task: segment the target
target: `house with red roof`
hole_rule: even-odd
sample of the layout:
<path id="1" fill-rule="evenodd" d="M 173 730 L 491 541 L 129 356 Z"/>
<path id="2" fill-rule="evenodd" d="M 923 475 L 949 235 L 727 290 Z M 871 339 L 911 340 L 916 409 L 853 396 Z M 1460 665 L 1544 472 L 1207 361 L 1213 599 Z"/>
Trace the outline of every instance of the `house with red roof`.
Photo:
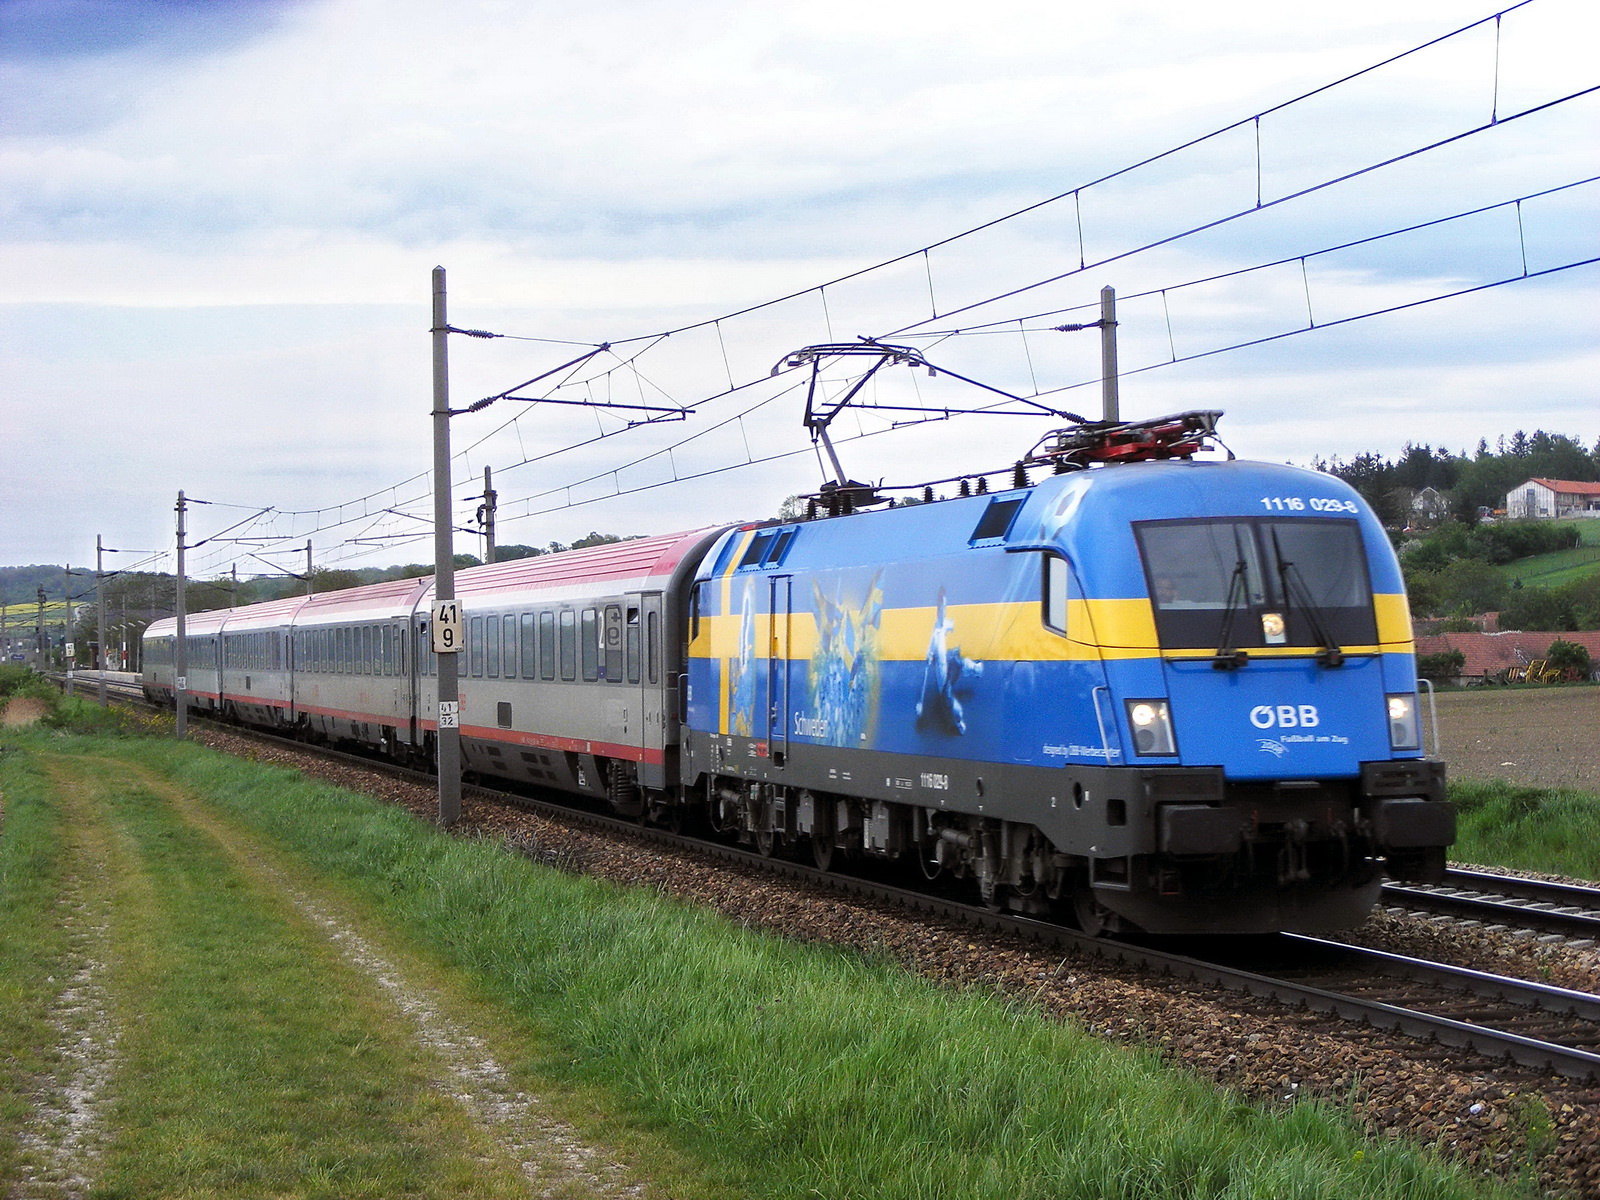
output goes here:
<path id="1" fill-rule="evenodd" d="M 1593 662 L 1600 665 L 1600 631 L 1572 632 L 1538 632 L 1509 631 L 1496 633 L 1446 633 L 1416 636 L 1415 642 L 1417 657 L 1455 651 L 1461 652 L 1464 661 L 1458 675 L 1441 681 L 1457 684 L 1472 684 L 1504 680 L 1510 674 L 1524 669 L 1530 664 L 1547 658 L 1551 644 L 1559 639 L 1584 646 L 1589 652 Z"/>
<path id="2" fill-rule="evenodd" d="M 1558 519 L 1566 517 L 1600 517 L 1600 482 L 1558 480 L 1534 477 L 1507 492 L 1505 507 L 1506 517 L 1513 519 Z"/>

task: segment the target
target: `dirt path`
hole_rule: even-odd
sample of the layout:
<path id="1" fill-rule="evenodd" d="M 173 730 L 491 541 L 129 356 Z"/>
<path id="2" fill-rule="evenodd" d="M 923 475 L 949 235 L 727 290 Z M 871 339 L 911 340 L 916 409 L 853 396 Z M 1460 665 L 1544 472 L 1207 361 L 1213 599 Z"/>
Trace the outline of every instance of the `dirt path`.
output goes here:
<path id="1" fill-rule="evenodd" d="M 265 847 L 214 816 L 192 795 L 158 775 L 127 763 L 122 768 L 136 775 L 140 786 L 165 800 L 186 822 L 210 836 L 229 856 L 240 871 L 267 890 L 279 896 L 336 947 L 343 961 L 377 988 L 412 1029 L 416 1038 L 438 1061 L 434 1087 L 462 1104 L 529 1181 L 532 1195 L 607 1198 L 636 1198 L 650 1194 L 645 1186 L 631 1178 L 616 1154 L 587 1142 L 573 1126 L 546 1113 L 543 1098 L 518 1089 L 483 1035 L 445 1011 L 445 1006 L 418 983 L 394 955 L 384 953 L 371 938 L 358 931 L 354 915 L 328 894 L 314 894 L 306 879 L 292 879 L 287 863 L 275 860 Z"/>
<path id="2" fill-rule="evenodd" d="M 74 841 L 70 854 L 78 869 L 66 877 L 64 891 L 58 902 L 59 919 L 68 929 L 68 950 L 60 971 L 69 974 L 46 1019 L 58 1038 L 53 1048 L 54 1073 L 40 1081 L 31 1116 L 19 1135 L 23 1155 L 22 1176 L 14 1192 L 16 1200 L 53 1200 L 86 1196 L 93 1183 L 96 1161 L 106 1138 L 104 1118 L 108 1084 L 114 1074 L 119 1031 L 111 1016 L 105 985 L 110 899 L 98 883 L 109 875 L 113 853 L 102 824 L 93 818 L 83 786 L 63 772 L 53 772 Z"/>

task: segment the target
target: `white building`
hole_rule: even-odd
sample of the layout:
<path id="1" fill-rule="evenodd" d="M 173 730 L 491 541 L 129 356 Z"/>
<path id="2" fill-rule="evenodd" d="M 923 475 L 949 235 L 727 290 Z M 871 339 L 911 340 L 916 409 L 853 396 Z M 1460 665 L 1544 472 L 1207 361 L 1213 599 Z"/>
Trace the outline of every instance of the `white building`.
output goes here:
<path id="1" fill-rule="evenodd" d="M 1600 517 L 1600 482 L 1586 482 L 1533 478 L 1507 492 L 1505 508 L 1507 518 L 1557 519 L 1567 517 Z"/>

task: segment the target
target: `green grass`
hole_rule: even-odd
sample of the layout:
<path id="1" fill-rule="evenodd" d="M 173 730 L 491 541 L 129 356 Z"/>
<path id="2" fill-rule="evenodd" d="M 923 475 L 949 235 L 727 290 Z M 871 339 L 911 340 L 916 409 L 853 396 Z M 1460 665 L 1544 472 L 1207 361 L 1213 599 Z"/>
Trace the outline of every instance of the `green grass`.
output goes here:
<path id="1" fill-rule="evenodd" d="M 118 748 L 202 795 L 243 826 L 267 836 L 328 880 L 351 889 L 388 928 L 409 933 L 548 1039 L 537 1067 L 551 1078 L 601 1097 L 620 1126 L 656 1131 L 741 1194 L 780 1197 L 1224 1197 L 1460 1197 L 1499 1194 L 1495 1188 L 1404 1145 L 1366 1139 L 1339 1113 L 1309 1102 L 1280 1115 L 1247 1105 L 1144 1054 L 1118 1049 L 982 992 L 950 993 L 887 964 L 834 950 L 773 940 L 644 891 L 625 890 L 548 871 L 482 843 L 446 837 L 395 810 L 259 765 L 237 763 L 197 749 L 128 742 Z"/>
<path id="2" fill-rule="evenodd" d="M 1497 568 L 1508 583 L 1520 579 L 1524 586 L 1541 587 L 1554 587 L 1571 583 L 1600 571 L 1600 519 L 1590 520 L 1573 521 L 1580 533 L 1580 543 L 1576 548 L 1520 559 Z"/>
<path id="3" fill-rule="evenodd" d="M 495 1160 L 487 1136 L 434 1082 L 430 1054 L 370 979 L 344 965 L 326 938 L 240 869 L 216 841 L 174 812 L 172 804 L 126 783 L 127 766 L 111 756 L 125 741 L 33 737 L 30 755 L 6 755 L 40 767 L 8 770 L 31 784 L 29 809 L 64 814 L 72 822 L 72 840 L 56 839 L 55 886 L 67 870 L 84 879 L 111 916 L 99 976 L 116 1033 L 115 1074 L 105 1095 L 107 1137 L 92 1172 L 98 1200 L 159 1196 L 508 1197 L 527 1190 L 514 1164 Z M 3 1035 L 27 1055 L 14 1069 L 4 1121 L 15 1131 L 25 1119 L 32 1082 L 48 1074 L 50 1050 L 62 1036 L 37 1017 Z M 34 968 L 18 1009 L 39 1015 L 74 965 L 54 946 L 53 981 Z M 17 1177 L 20 1160 L 15 1154 L 0 1172 L 0 1192 Z M 51 871 L 29 872 L 34 889 L 51 890 Z"/>
<path id="4" fill-rule="evenodd" d="M 1450 855 L 1457 861 L 1565 875 L 1588 880 L 1600 880 L 1600 796 L 1581 790 L 1534 788 L 1493 780 L 1455 780 L 1449 784 L 1449 796 L 1458 805 L 1458 839 Z"/>
<path id="5" fill-rule="evenodd" d="M 48 1023 L 49 1008 L 60 986 L 55 978 L 67 953 L 67 930 L 56 909 L 67 859 L 65 822 L 59 805 L 53 803 L 51 786 L 25 755 L 0 753 L 0 792 L 5 810 L 0 831 L 0 1187 L 15 1177 L 21 1160 L 18 1137 L 33 1107 L 28 1097 L 34 1080 L 52 1069 L 55 1037 Z"/>

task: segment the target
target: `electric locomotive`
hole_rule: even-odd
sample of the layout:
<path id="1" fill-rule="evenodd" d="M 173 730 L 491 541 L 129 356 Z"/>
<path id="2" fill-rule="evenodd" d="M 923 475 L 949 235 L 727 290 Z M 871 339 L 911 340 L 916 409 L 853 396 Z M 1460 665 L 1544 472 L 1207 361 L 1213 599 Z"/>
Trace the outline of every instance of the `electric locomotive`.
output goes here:
<path id="1" fill-rule="evenodd" d="M 823 866 L 839 851 L 916 859 L 927 874 L 970 875 L 986 902 L 1028 912 L 1068 911 L 1088 930 L 1207 933 L 1337 929 L 1361 923 L 1385 877 L 1436 878 L 1455 830 L 1440 763 L 1424 758 L 1409 615 L 1397 561 L 1378 521 L 1351 488 L 1329 475 L 1270 463 L 1196 461 L 1184 454 L 1180 419 L 1176 456 L 1055 475 L 1030 488 L 725 534 L 703 559 L 691 599 L 683 764 L 686 789 L 704 796 L 718 825 L 739 830 L 765 851 L 782 842 L 808 843 Z"/>

